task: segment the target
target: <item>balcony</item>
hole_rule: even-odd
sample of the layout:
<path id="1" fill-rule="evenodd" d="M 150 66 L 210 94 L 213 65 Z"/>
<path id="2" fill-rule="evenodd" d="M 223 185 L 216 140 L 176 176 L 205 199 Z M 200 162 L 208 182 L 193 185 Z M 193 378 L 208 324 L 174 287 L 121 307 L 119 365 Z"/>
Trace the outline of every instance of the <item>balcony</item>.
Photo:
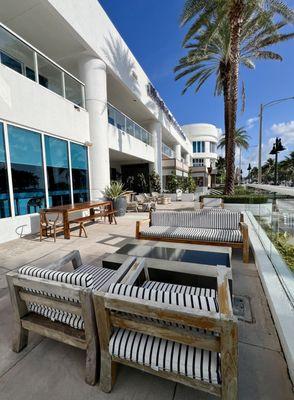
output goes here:
<path id="1" fill-rule="evenodd" d="M 168 146 L 164 143 L 162 143 L 162 154 L 170 159 L 173 159 L 175 156 L 175 154 L 173 150 Z"/>
<path id="2" fill-rule="evenodd" d="M 114 126 L 120 130 L 138 139 L 147 145 L 152 146 L 152 135 L 146 130 L 127 116 L 112 105 L 108 102 L 108 123 Z"/>
<path id="3" fill-rule="evenodd" d="M 163 159 L 162 162 L 162 168 L 165 169 L 172 169 L 174 170 L 188 173 L 189 171 L 189 166 L 185 163 L 182 161 L 181 161 L 174 158 L 172 159 Z"/>
<path id="4" fill-rule="evenodd" d="M 75 77 L 30 44 L 13 32 L 7 27 L 0 23 L 0 63 L 51 91 L 66 99 L 80 107 L 85 108 L 84 84 Z"/>

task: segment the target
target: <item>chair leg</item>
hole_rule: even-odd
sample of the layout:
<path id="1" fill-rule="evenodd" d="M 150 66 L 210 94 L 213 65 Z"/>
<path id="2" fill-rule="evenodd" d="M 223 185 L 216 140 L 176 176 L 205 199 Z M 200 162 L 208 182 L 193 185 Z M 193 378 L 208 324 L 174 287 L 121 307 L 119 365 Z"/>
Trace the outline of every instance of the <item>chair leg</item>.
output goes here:
<path id="1" fill-rule="evenodd" d="M 27 346 L 28 342 L 28 330 L 24 329 L 21 325 L 21 324 L 15 322 L 13 330 L 12 341 L 12 350 L 17 353 Z"/>
<path id="2" fill-rule="evenodd" d="M 107 393 L 111 392 L 113 386 L 116 378 L 116 368 L 117 364 L 111 360 L 111 357 L 109 353 L 106 357 L 101 356 L 101 361 L 100 382 L 100 387 L 103 392 Z"/>
<path id="3" fill-rule="evenodd" d="M 81 221 L 79 228 L 80 228 L 79 231 L 79 237 L 83 236 L 82 235 L 82 232 L 84 232 L 86 238 L 87 238 L 87 234 L 83 223 Z"/>
<path id="4" fill-rule="evenodd" d="M 97 380 L 98 371 L 98 367 L 100 363 L 100 356 L 99 345 L 96 340 L 93 339 L 89 345 L 86 351 L 86 377 L 85 379 L 87 384 L 92 385 L 92 386 L 96 384 Z"/>
<path id="5" fill-rule="evenodd" d="M 114 214 L 112 215 L 114 216 L 112 216 L 115 223 L 115 225 L 117 225 L 117 221 Z"/>

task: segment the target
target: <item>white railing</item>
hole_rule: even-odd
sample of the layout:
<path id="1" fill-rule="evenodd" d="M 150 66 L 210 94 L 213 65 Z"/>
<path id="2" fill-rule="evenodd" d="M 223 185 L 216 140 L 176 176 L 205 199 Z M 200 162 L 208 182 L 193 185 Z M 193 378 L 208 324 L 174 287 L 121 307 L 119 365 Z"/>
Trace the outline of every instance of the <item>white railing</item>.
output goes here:
<path id="1" fill-rule="evenodd" d="M 78 79 L 25 40 L 0 22 L 0 63 L 8 67 L 34 81 L 79 106 L 85 108 L 85 84 Z"/>
<path id="2" fill-rule="evenodd" d="M 108 122 L 112 125 L 138 139 L 146 144 L 152 146 L 152 134 L 135 122 L 130 118 L 111 104 L 108 102 Z"/>
<path id="3" fill-rule="evenodd" d="M 170 158 L 175 158 L 175 152 L 168 146 L 164 143 L 162 143 L 162 153 L 166 156 Z"/>

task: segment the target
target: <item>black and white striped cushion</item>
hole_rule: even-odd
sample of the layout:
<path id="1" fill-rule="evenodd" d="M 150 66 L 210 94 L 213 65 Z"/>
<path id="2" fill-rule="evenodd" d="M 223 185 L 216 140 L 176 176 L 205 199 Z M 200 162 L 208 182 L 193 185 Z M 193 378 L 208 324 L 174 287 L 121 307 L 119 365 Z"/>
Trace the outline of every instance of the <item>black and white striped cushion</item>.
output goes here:
<path id="1" fill-rule="evenodd" d="M 240 243 L 243 241 L 241 231 L 236 229 L 237 230 L 229 229 L 226 230 L 222 229 L 213 229 L 195 228 L 181 227 L 159 226 L 153 226 L 145 228 L 141 231 L 141 235 L 145 237 L 159 237 L 175 239 L 185 239 L 216 242 L 229 242 Z"/>
<path id="2" fill-rule="evenodd" d="M 180 227 L 194 228 L 225 229 L 239 230 L 240 213 L 221 209 L 201 209 L 203 210 L 189 211 L 156 211 L 151 214 L 151 226 Z"/>
<path id="3" fill-rule="evenodd" d="M 98 290 L 115 274 L 115 271 L 104 268 L 93 266 L 95 265 L 83 265 L 72 272 L 66 272 L 44 269 L 31 266 L 26 266 L 22 267 L 17 271 L 21 275 L 27 275 L 40 278 L 71 284 L 82 287 Z M 84 321 L 82 317 L 68 312 L 34 303 L 29 302 L 27 305 L 29 311 L 31 311 L 50 319 L 53 321 L 59 321 L 77 329 L 84 329 Z M 67 300 L 73 302 L 77 302 L 73 299 L 58 296 L 50 295 L 52 297 L 59 299 Z M 49 296 L 49 294 L 42 291 L 28 289 L 33 292 Z"/>
<path id="4" fill-rule="evenodd" d="M 75 270 L 75 273 L 90 273 L 93 279 L 93 290 L 98 290 L 101 288 L 115 275 L 116 271 L 107 268 L 99 267 L 98 267 L 94 265 L 86 264 L 79 267 Z"/>
<path id="5" fill-rule="evenodd" d="M 171 341 L 140 333 L 119 328 L 114 330 L 109 343 L 109 353 L 113 356 L 147 366 L 157 371 L 166 371 L 215 384 L 221 384 L 220 363 L 220 354 L 215 352 L 208 351 L 181 344 Z"/>
<path id="6" fill-rule="evenodd" d="M 153 290 L 143 287 L 128 285 L 120 283 L 114 283 L 109 286 L 108 293 L 117 294 L 140 299 L 149 300 L 162 303 L 173 305 L 179 305 L 179 306 L 192 308 L 215 312 L 218 312 L 219 310 L 218 302 L 216 297 L 211 297 L 198 295 L 194 295 L 186 293 L 173 292 L 171 291 Z"/>
<path id="7" fill-rule="evenodd" d="M 195 287 L 183 285 L 167 283 L 163 282 L 151 281 L 145 281 L 142 285 L 142 287 L 147 288 L 153 290 L 158 290 L 167 292 L 171 292 L 187 294 L 199 296 L 213 297 L 217 297 L 217 293 L 214 289 Z"/>
<path id="8" fill-rule="evenodd" d="M 191 378 L 204 380 L 211 383 L 220 383 L 220 355 L 216 353 L 191 347 L 174 342 L 135 332 L 120 328 L 116 328 L 111 337 L 109 345 L 109 353 L 116 357 L 148 366 L 155 370 L 169 371 L 178 374 L 184 375 Z M 108 292 L 127 296 L 164 303 L 217 312 L 219 310 L 216 298 L 203 296 L 198 296 L 185 293 L 171 292 L 167 292 L 117 283 L 119 284 L 111 284 Z M 177 324 L 178 328 L 190 329 Z M 165 321 L 162 321 L 164 325 L 169 324 Z M 155 323 L 160 321 L 153 320 Z"/>

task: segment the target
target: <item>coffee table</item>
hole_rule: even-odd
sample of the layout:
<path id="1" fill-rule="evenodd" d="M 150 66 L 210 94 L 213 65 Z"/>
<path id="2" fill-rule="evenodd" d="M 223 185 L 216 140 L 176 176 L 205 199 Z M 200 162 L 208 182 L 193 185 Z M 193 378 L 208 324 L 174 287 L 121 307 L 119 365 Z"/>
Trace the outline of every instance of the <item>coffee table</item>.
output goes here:
<path id="1" fill-rule="evenodd" d="M 231 291 L 232 291 L 231 252 L 231 247 L 221 247 L 187 244 L 156 242 L 144 242 L 134 239 L 112 254 L 105 258 L 102 262 L 104 267 L 117 270 L 121 265 L 129 256 L 144 257 L 146 261 L 146 268 L 148 268 L 150 280 L 160 280 L 164 282 L 187 284 L 188 281 L 191 286 L 212 287 L 215 283 L 215 266 L 220 265 L 227 267 L 229 270 L 229 279 Z M 195 271 L 197 268 L 197 278 L 195 278 Z"/>

